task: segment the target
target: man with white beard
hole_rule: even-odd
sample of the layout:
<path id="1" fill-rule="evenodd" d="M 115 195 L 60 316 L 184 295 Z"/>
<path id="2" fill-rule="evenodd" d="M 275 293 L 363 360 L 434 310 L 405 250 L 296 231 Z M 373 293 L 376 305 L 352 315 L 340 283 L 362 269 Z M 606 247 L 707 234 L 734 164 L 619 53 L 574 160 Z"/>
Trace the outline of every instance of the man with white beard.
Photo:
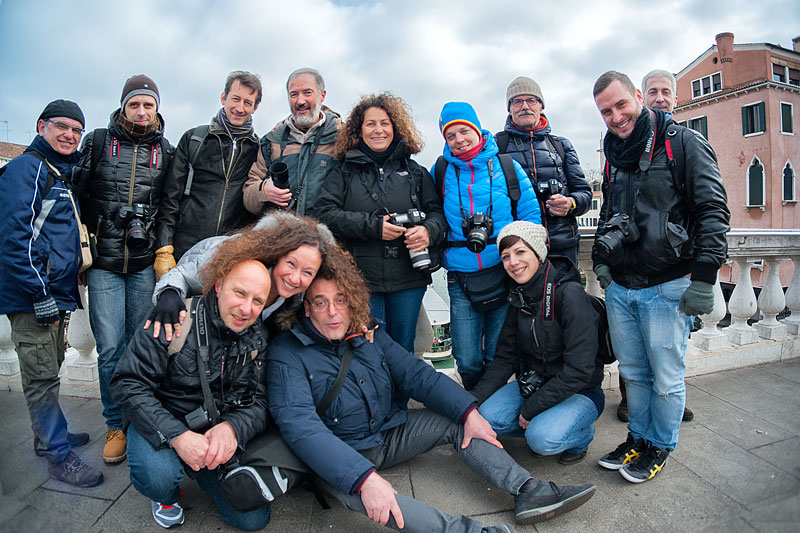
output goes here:
<path id="1" fill-rule="evenodd" d="M 260 151 L 249 173 L 249 178 L 244 187 L 244 203 L 247 210 L 256 214 L 280 207 L 295 211 L 299 215 L 311 215 L 324 178 L 334 162 L 333 149 L 341 124 L 339 115 L 322 105 L 326 95 L 324 80 L 317 70 L 310 68 L 301 68 L 291 73 L 287 81 L 287 93 L 291 114 L 260 140 Z M 275 171 L 284 166 L 275 163 L 283 163 L 289 175 Z"/>

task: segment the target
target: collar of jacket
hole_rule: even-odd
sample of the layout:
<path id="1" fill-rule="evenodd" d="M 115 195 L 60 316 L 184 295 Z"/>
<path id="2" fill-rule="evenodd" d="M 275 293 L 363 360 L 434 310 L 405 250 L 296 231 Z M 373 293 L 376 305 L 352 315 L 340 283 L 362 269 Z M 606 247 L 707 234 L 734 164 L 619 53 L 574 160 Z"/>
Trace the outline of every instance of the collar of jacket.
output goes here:
<path id="1" fill-rule="evenodd" d="M 511 115 L 509 114 L 506 120 L 504 131 L 508 132 L 510 135 L 514 135 L 522 138 L 526 140 L 530 139 L 530 130 L 523 130 L 519 128 L 513 123 Z M 542 115 L 547 120 L 547 124 L 544 128 L 534 131 L 533 138 L 538 141 L 542 139 L 547 135 L 551 133 L 551 129 L 549 120 L 543 112 Z"/>
<path id="2" fill-rule="evenodd" d="M 69 177 L 73 166 L 79 161 L 81 155 L 79 150 L 68 156 L 63 155 L 53 149 L 43 136 L 37 135 L 26 149 L 25 152 L 34 151 L 41 155 L 61 173 L 62 179 L 69 181 Z"/>
<path id="3" fill-rule="evenodd" d="M 569 259 L 557 256 L 551 256 L 540 267 L 531 279 L 523 285 L 516 285 L 512 288 L 509 298 L 509 303 L 514 307 L 531 311 L 542 302 L 544 291 L 545 276 L 549 265 L 549 278 L 555 286 L 562 282 L 571 280 L 580 281 L 580 276 L 575 266 Z"/>
<path id="4" fill-rule="evenodd" d="M 299 321 L 291 327 L 290 331 L 303 346 L 309 346 L 316 345 L 322 350 L 338 350 L 341 341 L 328 339 L 319 333 L 302 309 L 298 314 Z M 349 341 L 354 350 L 366 341 L 362 333 L 345 335 L 345 339 Z"/>
<path id="5" fill-rule="evenodd" d="M 222 125 L 217 122 L 218 121 L 212 119 L 209 125 L 209 134 L 212 134 L 225 137 L 227 139 L 232 141 L 231 137 Z M 254 131 L 253 131 L 247 135 L 241 137 L 239 139 L 248 140 L 257 144 L 259 143 L 258 137 Z"/>
<path id="6" fill-rule="evenodd" d="M 359 148 L 357 147 L 349 150 L 345 155 L 345 161 L 350 163 L 359 164 L 375 163 Z M 400 139 L 391 149 L 392 151 L 387 158 L 386 162 L 406 159 L 403 150 L 405 146 L 405 139 Z"/>
<path id="7" fill-rule="evenodd" d="M 321 126 L 323 128 L 318 133 L 322 135 L 320 140 L 320 144 L 332 144 L 336 139 L 341 125 L 341 121 L 338 115 L 334 112 L 329 110 L 323 109 L 323 114 L 325 115 L 325 119 Z M 266 139 L 272 143 L 276 143 L 280 144 L 282 140 L 283 131 L 288 127 L 287 122 L 291 121 L 293 115 L 289 115 L 286 119 L 277 124 L 274 129 L 265 135 Z M 290 134 L 289 139 L 289 143 L 298 143 L 300 142 Z M 309 136 L 306 140 L 307 141 L 313 137 Z"/>
<path id="8" fill-rule="evenodd" d="M 121 125 L 117 122 L 117 118 L 120 114 L 122 110 L 118 109 L 111 113 L 107 130 L 114 136 L 128 140 L 135 143 Z M 158 141 L 162 137 L 165 124 L 163 117 L 160 113 L 157 113 L 157 117 L 160 122 L 160 126 L 156 130 L 141 138 L 138 143 L 143 143 L 152 144 Z"/>
<path id="9" fill-rule="evenodd" d="M 476 168 L 481 167 L 486 167 L 487 161 L 498 154 L 498 148 L 493 135 L 487 130 L 482 130 L 482 134 L 486 137 L 484 148 L 476 157 L 471 160 L 466 162 L 453 155 L 448 144 L 445 142 L 443 153 L 444 158 L 450 163 L 455 165 L 463 170 L 467 169 L 470 163 Z"/>

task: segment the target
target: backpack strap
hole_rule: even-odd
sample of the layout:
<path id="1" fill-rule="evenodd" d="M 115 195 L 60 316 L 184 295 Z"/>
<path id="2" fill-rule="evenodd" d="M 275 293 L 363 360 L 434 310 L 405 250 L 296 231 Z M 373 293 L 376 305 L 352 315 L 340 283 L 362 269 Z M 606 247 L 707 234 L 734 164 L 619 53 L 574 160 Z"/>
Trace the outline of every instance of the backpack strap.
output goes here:
<path id="1" fill-rule="evenodd" d="M 186 185 L 184 191 L 184 196 L 189 196 L 190 194 L 194 172 L 194 164 L 201 148 L 209 132 L 209 125 L 201 125 L 194 128 L 191 135 L 188 148 L 188 171 Z"/>
<path id="2" fill-rule="evenodd" d="M 92 176 L 95 172 L 98 164 L 103 154 L 102 154 L 104 147 L 105 137 L 107 133 L 107 128 L 98 128 L 93 131 L 92 144 L 91 165 L 90 169 Z"/>
<path id="3" fill-rule="evenodd" d="M 497 155 L 499 161 L 503 172 L 505 176 L 508 193 L 511 204 L 512 219 L 517 220 L 517 203 L 521 196 L 521 192 L 518 178 L 513 158 L 508 154 L 502 153 Z"/>
<path id="4" fill-rule="evenodd" d="M 268 170 L 271 161 L 271 141 L 269 141 L 265 134 L 260 140 L 259 145 L 265 164 Z"/>
<path id="5" fill-rule="evenodd" d="M 686 174 L 684 149 L 683 142 L 683 130 L 673 123 L 667 127 L 665 142 L 665 148 L 668 160 L 668 165 L 670 169 L 675 187 L 680 192 L 682 196 L 685 196 L 685 178 Z"/>
<path id="6" fill-rule="evenodd" d="M 336 378 L 331 387 L 326 393 L 316 408 L 316 412 L 321 418 L 339 394 L 349 369 L 352 358 L 352 349 L 348 340 L 344 340 L 342 361 Z"/>
<path id="7" fill-rule="evenodd" d="M 505 130 L 495 134 L 495 141 L 498 147 L 500 153 L 504 154 L 506 152 L 509 140 L 509 133 Z"/>
<path id="8" fill-rule="evenodd" d="M 48 173 L 46 184 L 44 190 L 42 194 L 42 199 L 44 199 L 52 188 L 55 182 L 57 176 L 59 180 L 64 181 L 62 176 L 58 175 L 52 170 L 51 166 L 45 157 L 41 154 L 35 151 L 31 150 L 27 150 L 23 152 L 33 156 L 44 164 L 47 169 Z"/>
<path id="9" fill-rule="evenodd" d="M 560 157 L 562 161 L 562 165 L 565 164 L 565 150 L 562 142 L 560 138 L 547 133 L 546 138 L 549 142 L 548 148 L 553 147 Z"/>
<path id="10" fill-rule="evenodd" d="M 434 178 L 435 182 L 438 186 L 437 190 L 440 192 L 440 196 L 443 200 L 444 196 L 444 181 L 447 167 L 448 163 L 443 156 L 439 156 L 436 161 L 434 168 Z"/>

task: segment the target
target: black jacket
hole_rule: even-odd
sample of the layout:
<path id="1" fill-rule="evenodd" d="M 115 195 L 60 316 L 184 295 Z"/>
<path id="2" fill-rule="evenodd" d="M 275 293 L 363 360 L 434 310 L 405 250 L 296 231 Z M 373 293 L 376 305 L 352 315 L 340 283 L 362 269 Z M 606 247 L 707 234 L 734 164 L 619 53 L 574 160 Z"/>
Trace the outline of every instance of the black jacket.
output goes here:
<path id="1" fill-rule="evenodd" d="M 616 213 L 628 214 L 638 227 L 640 237 L 635 243 L 625 244 L 620 253 L 607 257 L 599 253 L 595 244 L 592 256 L 595 265 L 604 263 L 610 267 L 614 281 L 628 288 L 636 289 L 658 285 L 690 273 L 693 280 L 715 283 L 717 272 L 726 256 L 727 246 L 725 235 L 730 228 L 726 194 L 713 149 L 699 133 L 676 125 L 678 133 L 670 143 L 682 142 L 685 168 L 683 184 L 676 182 L 670 169 L 663 139 L 656 139 L 651 165 L 647 171 L 610 168 L 603 182 L 603 203 L 600 213 L 597 232 L 598 237 L 612 230 L 605 223 Z"/>
<path id="2" fill-rule="evenodd" d="M 74 172 L 73 179 L 79 198 L 82 221 L 97 238 L 97 256 L 94 260 L 93 267 L 120 273 L 135 273 L 153 264 L 155 247 L 155 222 L 172 151 L 168 142 L 162 142 L 163 118 L 158 114 L 162 127 L 135 143 L 116 121 L 121 110 L 112 113 L 102 147 L 93 145 L 94 137 L 92 133 L 86 135 L 81 151 L 82 157 Z M 142 205 L 145 211 L 142 220 L 151 238 L 145 247 L 129 247 L 125 239 L 128 222 L 119 217 L 121 206 Z M 96 167 L 91 169 L 93 154 L 97 149 L 102 151 Z"/>
<path id="3" fill-rule="evenodd" d="M 190 194 L 186 196 L 184 192 L 189 171 L 189 147 L 194 128 L 187 131 L 179 141 L 164 188 L 164 194 L 158 220 L 157 247 L 173 245 L 176 262 L 194 244 L 207 237 L 224 234 L 254 221 L 254 216 L 244 209 L 242 187 L 247 180 L 249 170 L 258 152 L 258 137 L 254 134 L 234 140 L 214 120 L 209 127 L 209 133 L 200 148 L 193 167 L 194 171 Z"/>
<path id="4" fill-rule="evenodd" d="M 112 397 L 123 413 L 127 421 L 155 448 L 164 447 L 174 438 L 188 430 L 184 417 L 188 413 L 203 405 L 203 395 L 198 371 L 196 326 L 194 322 L 191 328 L 183 333 L 185 344 L 176 354 L 168 355 L 169 344 L 163 336 L 153 339 L 152 328 L 138 330 L 117 365 L 111 384 Z M 234 333 L 225 326 L 219 315 L 216 296 L 213 290 L 200 299 L 206 310 L 209 338 L 209 383 L 221 419 L 232 423 L 240 449 L 254 436 L 264 431 L 267 426 L 267 405 L 264 366 L 267 348 L 267 336 L 261 320 L 240 334 Z"/>
<path id="5" fill-rule="evenodd" d="M 403 237 L 391 241 L 382 240 L 382 215 L 388 212 L 402 214 L 415 207 L 426 213 L 427 219 L 422 223 L 429 231 L 431 244 L 429 249 L 443 243 L 446 227 L 441 201 L 429 172 L 403 153 L 403 143 L 399 142 L 393 149 L 393 153 L 381 169 L 358 148 L 348 151 L 343 162 L 338 163 L 328 174 L 314 210 L 319 219 L 327 225 L 352 253 L 371 291 L 376 292 L 391 292 L 425 286 L 431 283 L 429 270 L 414 270 Z M 418 197 L 415 202 L 411 195 Z"/>
<path id="6" fill-rule="evenodd" d="M 598 316 L 582 286 L 577 268 L 566 258 L 555 257 L 543 264 L 528 283 L 514 287 L 509 297 L 511 305 L 500 335 L 494 359 L 487 368 L 480 382 L 471 392 L 481 403 L 507 383 L 512 374 L 519 376 L 529 370 L 534 370 L 547 381 L 541 388 L 530 396 L 522 406 L 521 415 L 528 420 L 576 393 L 600 388 L 603 380 L 603 364 L 598 358 Z M 544 317 L 543 296 L 548 282 L 553 286 L 553 317 Z"/>

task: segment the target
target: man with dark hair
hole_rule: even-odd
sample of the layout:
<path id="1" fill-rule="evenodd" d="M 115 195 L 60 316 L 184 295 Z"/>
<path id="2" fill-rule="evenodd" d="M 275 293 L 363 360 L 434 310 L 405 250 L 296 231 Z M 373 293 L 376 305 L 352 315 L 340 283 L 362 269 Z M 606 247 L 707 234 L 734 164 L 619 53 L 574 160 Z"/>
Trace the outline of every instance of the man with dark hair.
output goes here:
<path id="1" fill-rule="evenodd" d="M 64 333 L 66 312 L 75 310 L 79 299 L 77 281 L 81 260 L 78 212 L 72 190 L 70 175 L 80 156 L 77 150 L 85 125 L 84 114 L 76 103 L 57 99 L 47 105 L 37 121 L 37 135 L 25 152 L 0 169 L 4 191 L 0 198 L 0 313 L 8 316 L 11 328 L 11 338 L 19 358 L 23 390 L 32 423 L 34 453 L 47 459 L 49 475 L 53 478 L 78 487 L 90 487 L 103 482 L 103 474 L 82 461 L 71 449 L 88 443 L 89 435 L 85 433 L 69 433 L 66 420 L 59 404 L 59 370 L 64 358 Z"/>
<path id="2" fill-rule="evenodd" d="M 126 439 L 122 429 L 122 414 L 111 398 L 110 381 L 117 363 L 134 333 L 144 322 L 151 306 L 150 300 L 155 284 L 155 274 L 153 268 L 155 246 L 154 227 L 172 150 L 163 135 L 164 121 L 159 112 L 160 96 L 157 84 L 150 78 L 141 74 L 130 77 L 125 83 L 120 100 L 120 108 L 112 113 L 107 128 L 99 128 L 86 136 L 82 148 L 82 157 L 74 176 L 84 222 L 97 234 L 97 254 L 92 267 L 86 274 L 89 298 L 89 318 L 97 345 L 100 392 L 107 427 L 103 458 L 106 463 L 118 463 L 126 458 Z"/>
<path id="3" fill-rule="evenodd" d="M 580 238 L 577 217 L 587 211 L 591 205 L 592 192 L 589 184 L 586 180 L 576 150 L 567 138 L 551 135 L 551 125 L 544 113 L 545 104 L 540 85 L 529 77 L 518 77 L 508 85 L 506 97 L 508 115 L 504 129 L 495 136 L 500 153 L 508 153 L 521 165 L 530 178 L 539 199 L 543 221 L 548 233 L 548 247 L 551 254 L 565 256 L 577 265 Z"/>
<path id="4" fill-rule="evenodd" d="M 253 129 L 251 115 L 256 111 L 262 95 L 261 83 L 256 75 L 243 71 L 235 71 L 228 76 L 221 98 L 222 107 L 208 126 L 198 126 L 185 132 L 177 146 L 164 187 L 164 192 L 158 218 L 156 259 L 154 265 L 158 278 L 175 266 L 175 262 L 194 244 L 207 237 L 225 234 L 252 221 L 243 204 L 242 188 L 247 179 L 247 173 L 255 159 L 258 148 L 258 138 Z"/>
<path id="5" fill-rule="evenodd" d="M 304 309 L 295 318 L 296 323 L 270 346 L 267 375 L 270 410 L 288 446 L 321 478 L 320 486 L 347 507 L 395 529 L 414 532 L 444 531 L 511 532 L 510 526 L 485 527 L 481 522 L 464 516 L 452 517 L 408 496 L 401 495 L 377 471 L 398 464 L 442 444 L 451 445 L 470 468 L 498 488 L 514 495 L 516 522 L 535 523 L 569 511 L 585 503 L 595 493 L 594 485 L 557 487 L 554 483 L 532 479 L 531 474 L 516 463 L 502 448 L 488 422 L 478 413 L 475 398 L 453 381 L 403 349 L 379 328 L 370 344 L 359 331 L 369 317 L 369 294 L 349 254 L 333 251 L 305 295 Z M 408 411 L 392 399 L 394 392 L 420 400 L 428 408 Z M 346 372 L 328 408 L 318 415 L 317 410 L 343 368 Z"/>
<path id="6" fill-rule="evenodd" d="M 730 214 L 726 204 L 726 195 L 713 149 L 699 133 L 676 125 L 663 110 L 644 108 L 642 95 L 626 75 L 611 70 L 598 78 L 592 94 L 608 129 L 603 148 L 608 161 L 605 171 L 602 206 L 593 251 L 594 270 L 606 296 L 609 328 L 620 371 L 626 383 L 630 421 L 627 440 L 597 462 L 606 469 L 618 470 L 627 481 L 638 483 L 652 479 L 661 471 L 676 446 L 685 403 L 684 357 L 693 315 L 711 313 L 714 302 L 713 285 L 727 250 L 725 234 L 729 229 Z"/>
<path id="7" fill-rule="evenodd" d="M 339 115 L 323 105 L 326 94 L 324 81 L 319 72 L 311 68 L 300 68 L 291 73 L 286 84 L 291 114 L 260 139 L 260 149 L 256 160 L 249 172 L 249 177 L 244 189 L 244 204 L 249 211 L 255 214 L 278 207 L 287 207 L 302 215 L 311 215 L 324 178 L 334 162 L 333 149 L 341 123 Z M 272 164 L 278 162 L 285 163 L 288 172 L 282 187 L 280 176 L 274 176 L 269 170 Z"/>

